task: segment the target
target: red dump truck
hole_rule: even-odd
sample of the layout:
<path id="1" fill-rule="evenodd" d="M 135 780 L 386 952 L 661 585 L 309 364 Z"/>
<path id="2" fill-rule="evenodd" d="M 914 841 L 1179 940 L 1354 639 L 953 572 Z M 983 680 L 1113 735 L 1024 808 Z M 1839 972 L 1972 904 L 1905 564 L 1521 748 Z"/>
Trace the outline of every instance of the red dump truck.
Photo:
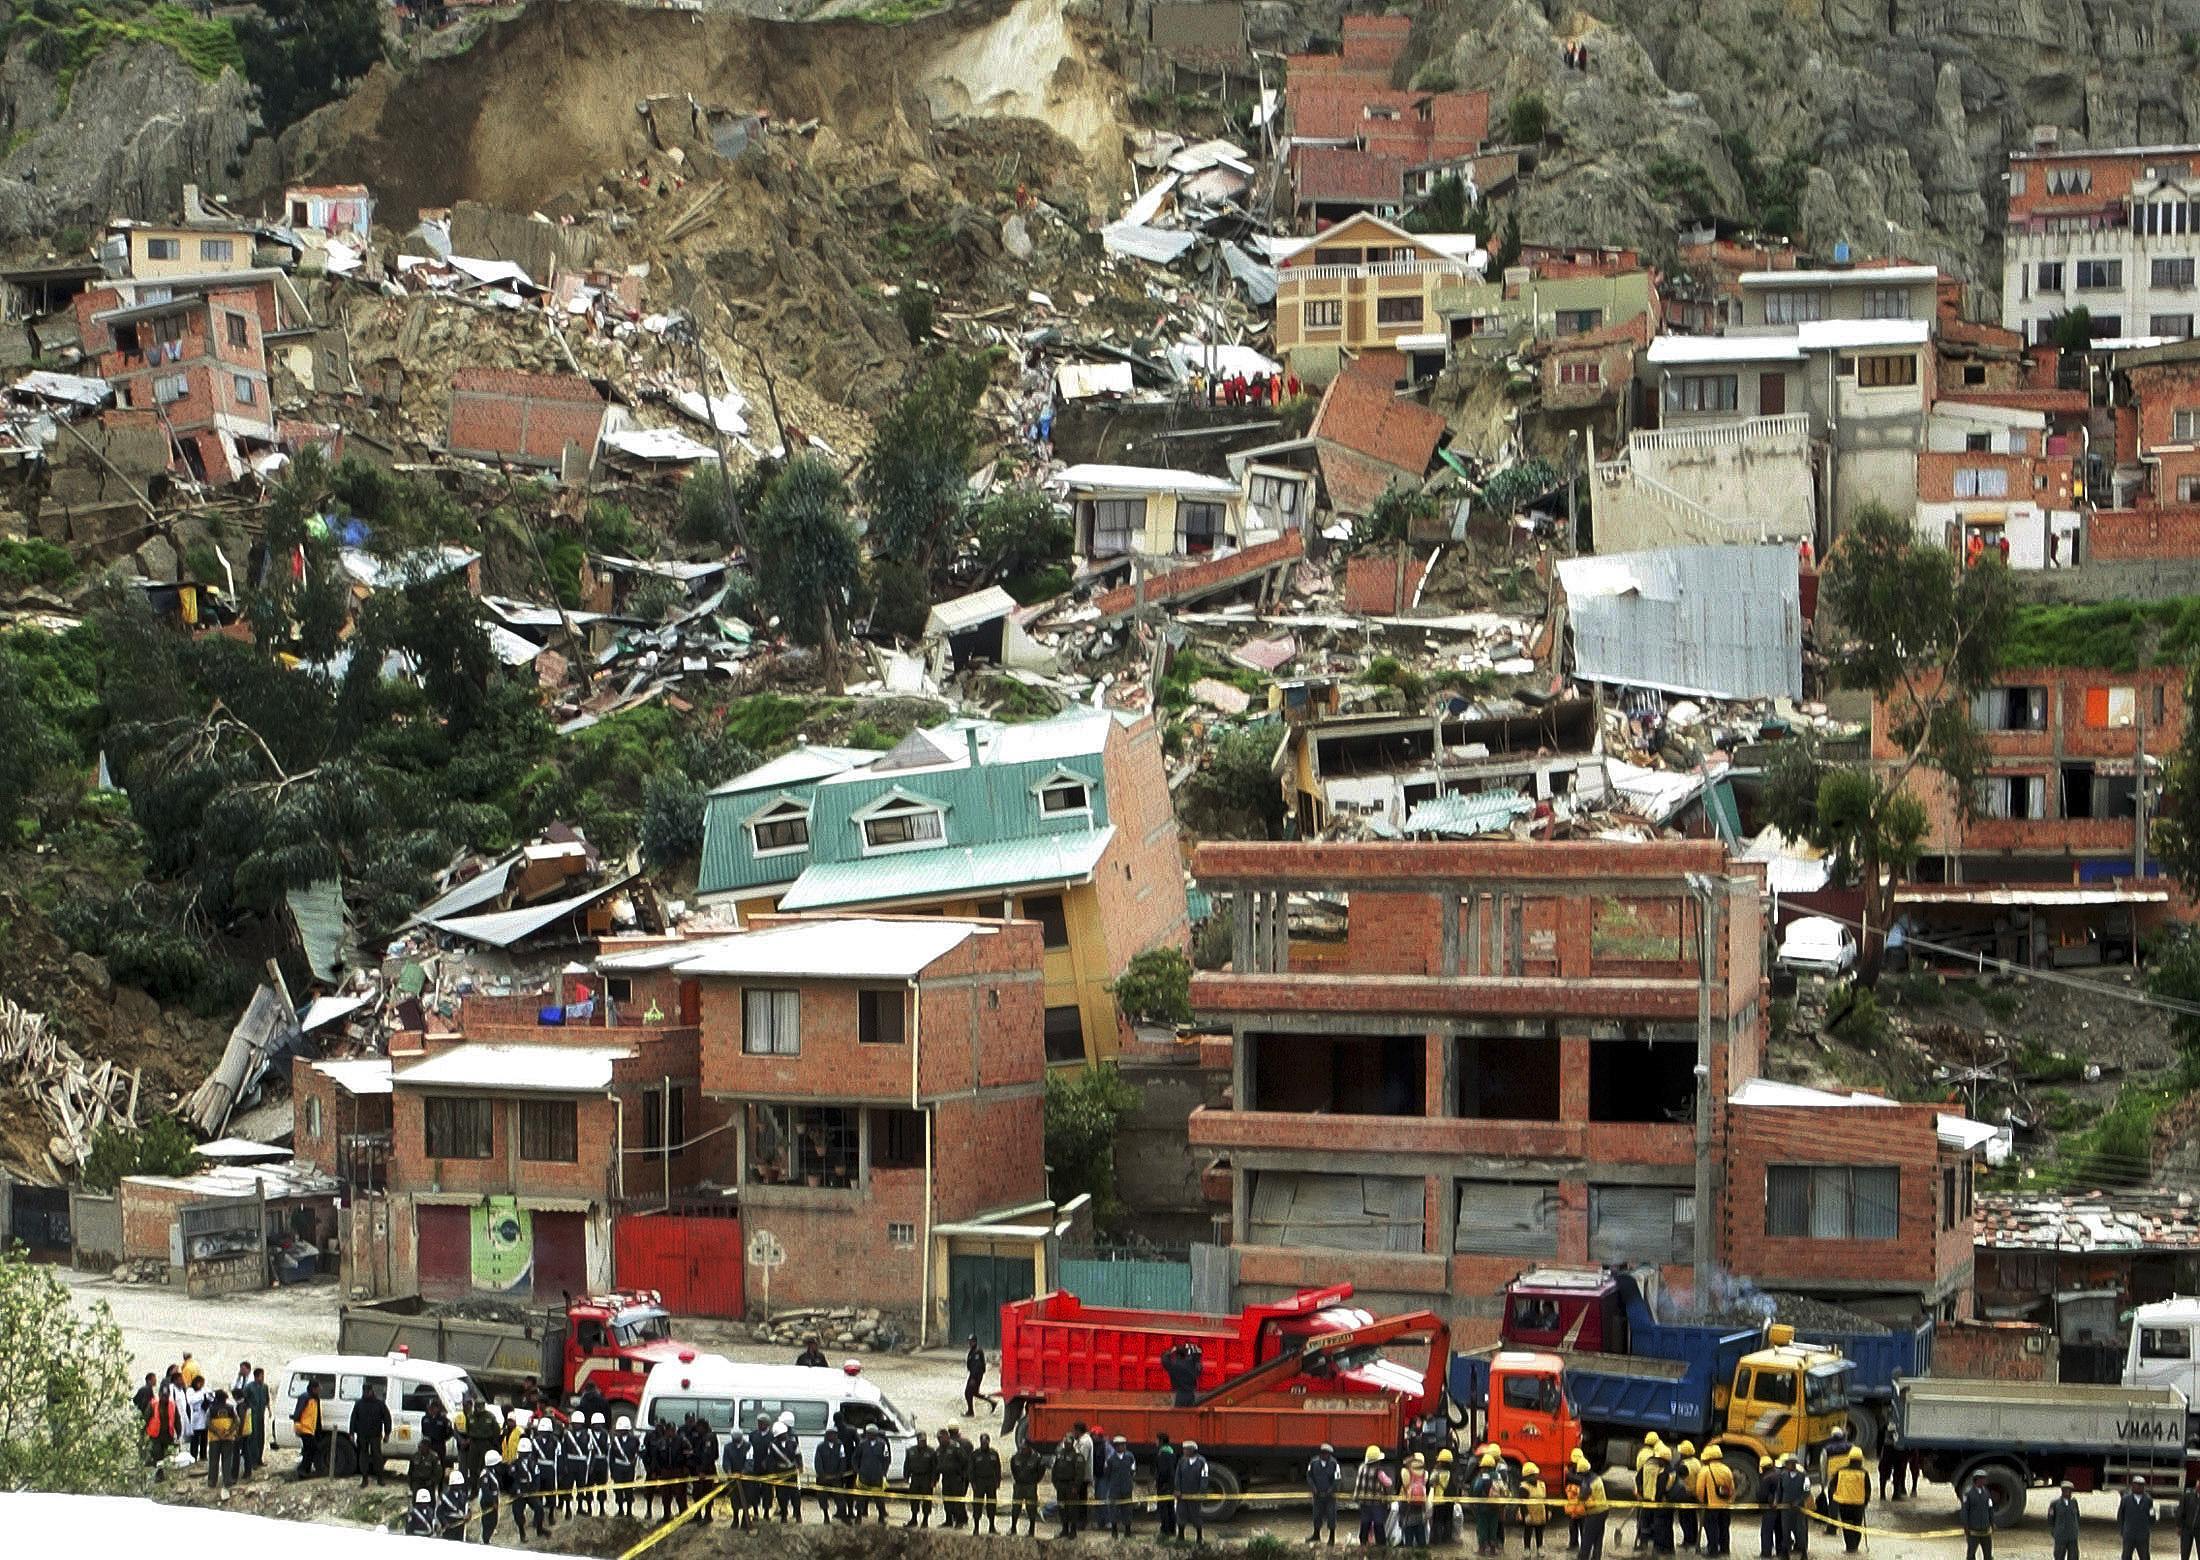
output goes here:
<path id="1" fill-rule="evenodd" d="M 1346 1283 L 1302 1292 L 1283 1302 L 1249 1306 L 1235 1316 L 1086 1306 L 1074 1295 L 1057 1291 L 1002 1306 L 1001 1379 L 1009 1423 L 1013 1424 L 1023 1402 L 1066 1391 L 1168 1394 L 1171 1387 L 1161 1365 L 1162 1354 L 1179 1342 L 1197 1343 L 1203 1355 L 1199 1391 L 1207 1393 L 1263 1364 L 1299 1350 L 1310 1339 L 1361 1329 L 1377 1320 L 1367 1311 L 1347 1305 L 1354 1290 Z M 1420 1373 L 1372 1353 L 1346 1361 L 1320 1385 L 1322 1394 L 1405 1399 L 1410 1412 L 1427 1413 L 1435 1404 Z"/>
<path id="2" fill-rule="evenodd" d="M 1333 1444 L 1348 1461 L 1365 1445 L 1398 1446 L 1410 1421 L 1441 1401 L 1450 1350 L 1448 1328 L 1433 1312 L 1421 1311 L 1293 1339 L 1259 1364 L 1201 1392 L 1190 1406 L 1176 1407 L 1167 1389 L 1064 1388 L 1032 1392 L 1022 1400 L 1019 1438 L 1048 1449 L 1081 1424 L 1107 1437 L 1123 1435 L 1144 1466 L 1164 1431 L 1179 1445 L 1195 1439 L 1210 1462 L 1210 1489 L 1203 1506 L 1208 1521 L 1223 1521 L 1236 1513 L 1243 1490 L 1264 1485 L 1303 1491 L 1305 1465 L 1323 1443 Z M 1419 1371 L 1382 1356 L 1385 1345 L 1425 1342 L 1426 1364 Z M 1399 1393 L 1369 1386 L 1376 1380 L 1402 1380 L 1410 1389 Z"/>

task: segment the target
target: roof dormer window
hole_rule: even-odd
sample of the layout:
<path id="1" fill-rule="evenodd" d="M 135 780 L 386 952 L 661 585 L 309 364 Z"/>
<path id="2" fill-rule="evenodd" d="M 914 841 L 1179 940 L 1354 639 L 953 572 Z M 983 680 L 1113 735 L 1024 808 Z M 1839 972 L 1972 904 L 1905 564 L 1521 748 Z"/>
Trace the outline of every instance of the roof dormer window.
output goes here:
<path id="1" fill-rule="evenodd" d="M 810 842 L 810 809 L 805 803 L 786 798 L 754 814 L 746 823 L 752 837 L 753 854 L 759 858 L 806 852 Z"/>
<path id="2" fill-rule="evenodd" d="M 1042 816 L 1050 818 L 1092 815 L 1091 782 L 1085 777 L 1065 770 L 1056 772 L 1034 787 Z"/>
<path id="3" fill-rule="evenodd" d="M 934 847 L 945 842 L 944 811 L 937 804 L 897 791 L 855 816 L 864 839 L 864 853 L 868 855 Z"/>

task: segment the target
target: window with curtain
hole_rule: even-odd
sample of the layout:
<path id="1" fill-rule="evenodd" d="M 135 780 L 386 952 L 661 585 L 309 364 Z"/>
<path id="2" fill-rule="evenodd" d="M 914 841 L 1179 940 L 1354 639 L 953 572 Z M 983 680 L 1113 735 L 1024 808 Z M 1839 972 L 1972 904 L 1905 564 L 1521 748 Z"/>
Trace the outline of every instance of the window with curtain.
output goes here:
<path id="1" fill-rule="evenodd" d="M 560 1163 L 577 1162 L 577 1103 L 570 1100 L 522 1101 L 519 1108 L 520 1156 L 525 1161 Z"/>
<path id="2" fill-rule="evenodd" d="M 746 1053 L 756 1055 L 799 1055 L 800 993 L 796 990 L 751 988 L 743 992 L 743 1048 Z"/>
<path id="3" fill-rule="evenodd" d="M 1899 1173 L 1895 1167 L 1776 1165 L 1768 1167 L 1766 1191 L 1766 1232 L 1769 1236 L 1820 1239 L 1894 1239 L 1897 1232 Z"/>

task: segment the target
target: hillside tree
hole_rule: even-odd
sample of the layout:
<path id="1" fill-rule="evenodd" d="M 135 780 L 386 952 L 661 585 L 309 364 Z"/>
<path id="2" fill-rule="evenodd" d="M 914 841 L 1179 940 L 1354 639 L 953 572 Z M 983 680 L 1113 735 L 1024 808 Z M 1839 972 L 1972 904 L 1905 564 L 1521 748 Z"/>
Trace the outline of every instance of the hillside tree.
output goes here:
<path id="1" fill-rule="evenodd" d="M 806 456 L 789 462 L 766 490 L 752 528 L 752 550 L 759 603 L 776 616 L 790 639 L 818 651 L 829 692 L 839 694 L 845 689 L 839 646 L 847 631 L 851 601 L 862 578 L 862 554 L 849 514 L 849 492 L 838 471 L 818 457 Z"/>
<path id="2" fill-rule="evenodd" d="M 909 565 L 928 576 L 949 556 L 961 535 L 979 436 L 975 411 L 986 384 L 987 366 L 983 358 L 951 355 L 928 365 L 882 419 L 857 480 L 857 491 L 869 510 L 869 539 L 877 556 Z"/>
<path id="3" fill-rule="evenodd" d="M 2016 605 L 2008 570 L 1992 552 L 1966 570 L 1944 549 L 1918 540 L 1911 523 L 1876 504 L 1860 505 L 1828 560 L 1820 585 L 1818 618 L 1834 684 L 1873 696 L 1875 746 L 1893 749 L 1889 758 L 1859 764 L 1830 761 L 1814 743 L 1792 742 L 1778 755 L 1767 777 L 1769 818 L 1786 834 L 1829 852 L 1838 879 L 1861 887 L 1866 910 L 1857 978 L 1868 986 L 1877 980 L 1898 877 L 1917 859 L 1929 820 L 1918 787 L 1941 783 L 1960 817 L 1973 817 L 1987 749 L 1972 717 L 1972 698 L 1993 683 Z"/>

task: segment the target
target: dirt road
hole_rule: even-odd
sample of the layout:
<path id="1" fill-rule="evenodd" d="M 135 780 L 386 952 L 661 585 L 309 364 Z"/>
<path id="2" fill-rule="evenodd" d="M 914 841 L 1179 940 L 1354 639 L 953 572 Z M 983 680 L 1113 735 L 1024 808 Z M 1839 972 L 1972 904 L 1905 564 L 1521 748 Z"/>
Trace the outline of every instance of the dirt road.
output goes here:
<path id="1" fill-rule="evenodd" d="M 334 1350 L 339 1294 L 326 1284 L 197 1302 L 157 1287 L 117 1284 L 110 1279 L 57 1269 L 80 1308 L 106 1303 L 122 1330 L 135 1374 L 161 1370 L 188 1349 L 207 1369 L 208 1380 L 226 1382 L 241 1358 L 275 1370 L 297 1354 Z M 861 1367 L 906 1414 L 927 1429 L 952 1421 L 972 1432 L 997 1428 L 999 1416 L 981 1407 L 975 1420 L 963 1420 L 960 1393 L 963 1376 L 959 1352 L 935 1351 L 917 1355 L 860 1355 Z M 1949 1560 L 1962 1554 L 1962 1539 L 1938 1535 L 1955 1526 L 1952 1493 L 1946 1486 L 1926 1485 L 1916 1498 L 1872 1507 L 1867 1521 L 1877 1530 L 1862 1542 L 1861 1552 L 1872 1560 Z M 324 1520 L 380 1520 L 373 1503 L 354 1513 L 355 1494 L 265 1485 L 239 1496 L 251 1508 Z M 785 1534 L 732 1541 L 722 1525 L 689 1541 L 681 1534 L 657 1552 L 665 1560 L 704 1560 L 700 1546 L 758 1555 L 784 1553 Z M 705 1348 L 747 1361 L 781 1361 L 789 1356 L 784 1348 L 751 1344 L 728 1325 L 680 1321 L 676 1331 Z M 1295 1544 L 1304 1537 L 1303 1516 L 1294 1506 L 1251 1509 L 1251 1513 L 1209 1536 L 1241 1540 L 1268 1532 Z M 2024 1520 L 1996 1544 L 2000 1560 L 2028 1560 L 2049 1551 L 2044 1516 L 2047 1492 L 2035 1492 Z M 2104 1555 L 2118 1552 L 2113 1494 L 2082 1497 L 2086 1517 L 2080 1553 Z M 804 1534 L 801 1551 L 819 1557 L 869 1555 L 868 1534 L 830 1533 L 820 1527 Z M 1746 1558 L 1755 1553 L 1756 1524 L 1745 1517 L 1735 1523 L 1735 1554 Z M 1825 1560 L 1842 1553 L 1838 1536 L 1814 1534 L 1813 1552 Z M 2155 1548 L 2167 1554 L 2176 1544 L 2173 1525 L 2159 1524 Z M 636 1535 L 605 1532 L 602 1551 L 616 1554 Z M 978 1542 L 993 1549 L 1005 1540 L 932 1540 L 937 1552 Z M 1629 1555 L 1630 1535 L 1622 1530 L 1610 1552 L 1618 1560 Z M 1548 1553 L 1563 1560 L 1563 1528 Z M 1136 1544 L 1123 1550 L 1127 1557 L 1152 1547 Z"/>

